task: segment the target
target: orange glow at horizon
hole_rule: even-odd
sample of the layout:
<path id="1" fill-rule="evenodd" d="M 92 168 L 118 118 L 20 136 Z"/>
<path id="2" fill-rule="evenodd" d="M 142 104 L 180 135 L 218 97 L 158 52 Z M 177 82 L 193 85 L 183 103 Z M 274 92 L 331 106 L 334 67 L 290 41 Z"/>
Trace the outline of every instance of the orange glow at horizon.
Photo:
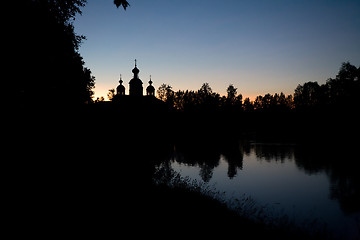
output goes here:
<path id="1" fill-rule="evenodd" d="M 97 98 L 101 98 L 102 97 L 107 101 L 109 100 L 107 96 L 108 93 L 111 88 L 116 89 L 117 85 L 115 83 L 114 86 L 110 87 L 107 89 L 104 88 L 94 89 L 94 93 L 93 98 L 94 102 Z M 238 92 L 238 94 L 242 94 L 243 98 L 243 102 L 247 97 L 248 99 L 249 97 L 250 101 L 254 101 L 256 98 L 256 97 L 260 95 L 263 96 L 268 93 L 263 94 L 259 93 L 260 94 L 253 94 L 247 95 L 240 92 Z M 218 92 L 218 95 L 219 93 L 222 98 L 222 96 L 226 96 L 226 93 L 222 93 Z M 184 90 L 186 91 L 188 89 L 178 89 L 180 90 Z M 129 94 L 127 90 L 125 94 Z M 290 94 L 284 93 L 286 96 Z M 271 95 L 276 94 L 274 93 L 270 93 Z M 175 92 L 179 90 L 174 90 Z M 196 91 L 198 90 L 194 90 L 192 91 Z M 158 89 L 156 88 L 155 88 L 156 90 Z M 145 96 L 145 91 L 144 94 Z M 280 92 L 279 93 L 280 95 Z"/>

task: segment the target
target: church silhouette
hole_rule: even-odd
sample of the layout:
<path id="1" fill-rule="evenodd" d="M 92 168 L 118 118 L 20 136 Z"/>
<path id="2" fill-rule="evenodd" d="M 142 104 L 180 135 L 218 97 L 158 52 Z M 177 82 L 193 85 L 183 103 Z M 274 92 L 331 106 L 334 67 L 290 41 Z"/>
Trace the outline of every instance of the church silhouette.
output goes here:
<path id="1" fill-rule="evenodd" d="M 135 96 L 139 97 L 143 96 L 143 83 L 141 79 L 139 78 L 139 74 L 140 70 L 137 67 L 137 61 L 135 58 L 135 66 L 133 70 L 132 71 L 134 75 L 132 79 L 130 80 L 129 85 L 129 95 L 131 96 Z M 116 89 L 116 95 L 119 96 L 125 96 L 125 86 L 123 85 L 123 81 L 121 76 L 120 74 L 120 78 L 119 82 L 120 84 Z M 146 89 L 146 95 L 155 97 L 155 89 L 152 85 L 151 74 L 150 77 L 149 85 Z"/>
<path id="2" fill-rule="evenodd" d="M 115 108 L 121 109 L 122 112 L 132 113 L 137 112 L 137 114 L 141 112 L 145 113 L 150 111 L 154 113 L 161 113 L 165 112 L 167 107 L 165 103 L 159 99 L 155 97 L 155 88 L 152 84 L 153 82 L 150 74 L 150 79 L 148 82 L 149 84 L 146 89 L 146 94 L 144 95 L 143 83 L 139 76 L 140 71 L 137 66 L 137 61 L 135 58 L 135 67 L 132 69 L 133 77 L 129 82 L 129 93 L 130 94 L 126 95 L 126 88 L 123 84 L 124 82 L 121 75 L 120 76 L 119 84 L 116 88 L 116 93 L 111 102 L 108 103 Z M 107 105 L 106 103 L 101 105 Z"/>

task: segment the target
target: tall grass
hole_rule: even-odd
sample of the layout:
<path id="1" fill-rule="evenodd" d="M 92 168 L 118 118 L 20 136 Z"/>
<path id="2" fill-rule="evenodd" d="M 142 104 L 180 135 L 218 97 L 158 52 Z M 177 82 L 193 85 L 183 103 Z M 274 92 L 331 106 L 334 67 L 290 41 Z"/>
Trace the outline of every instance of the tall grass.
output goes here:
<path id="1" fill-rule="evenodd" d="M 226 196 L 226 193 L 216 190 L 215 186 L 202 181 L 194 180 L 187 176 L 184 177 L 179 173 L 174 170 L 166 163 L 161 163 L 156 169 L 153 179 L 154 185 L 162 185 L 174 189 L 179 189 L 194 192 L 214 199 L 221 203 L 234 212 L 241 218 L 248 220 L 270 231 L 281 232 L 286 232 L 286 234 L 296 235 L 298 239 L 336 239 L 334 235 L 331 234 L 325 223 L 321 222 L 320 220 L 309 217 L 300 223 L 297 223 L 294 219 L 290 217 L 283 211 L 276 210 L 268 205 L 261 205 L 254 200 L 251 196 L 244 194 L 239 198 Z"/>

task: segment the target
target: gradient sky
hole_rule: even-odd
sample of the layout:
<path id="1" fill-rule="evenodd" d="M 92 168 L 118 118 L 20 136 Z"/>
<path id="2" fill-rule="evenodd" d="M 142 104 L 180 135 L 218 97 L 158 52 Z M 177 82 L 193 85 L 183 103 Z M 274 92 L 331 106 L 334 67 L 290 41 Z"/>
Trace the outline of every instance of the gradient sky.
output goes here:
<path id="1" fill-rule="evenodd" d="M 310 81 L 325 83 L 328 78 L 335 77 L 342 62 L 347 61 L 358 67 L 360 63 L 360 0 L 262 0 L 128 0 L 131 5 L 125 12 L 122 8 L 117 9 L 112 0 L 88 0 L 82 15 L 77 17 L 74 23 L 76 32 L 88 37 L 80 47 L 80 52 L 84 59 L 86 67 L 90 68 L 96 79 L 95 97 L 106 96 L 109 89 L 117 87 L 120 73 L 122 76 L 127 95 L 129 88 L 128 83 L 133 75 L 131 71 L 134 67 L 134 58 L 138 60 L 139 75 L 144 83 L 144 89 L 148 86 L 149 74 L 156 89 L 163 83 L 171 85 L 174 90 L 198 90 L 204 82 L 208 82 L 214 91 L 224 95 L 229 84 L 233 84 L 243 96 L 253 98 L 258 95 L 279 93 L 292 94 L 297 85 Z"/>

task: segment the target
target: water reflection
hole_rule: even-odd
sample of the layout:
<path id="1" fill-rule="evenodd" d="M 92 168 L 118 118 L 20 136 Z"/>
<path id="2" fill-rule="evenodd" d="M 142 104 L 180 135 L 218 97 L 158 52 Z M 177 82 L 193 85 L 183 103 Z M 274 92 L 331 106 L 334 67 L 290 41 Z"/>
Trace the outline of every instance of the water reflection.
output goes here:
<path id="1" fill-rule="evenodd" d="M 329 178 L 331 184 L 330 191 L 330 197 L 339 201 L 342 210 L 347 214 L 360 211 L 360 177 L 358 173 L 356 160 L 357 156 L 355 149 L 351 148 L 328 148 L 322 147 L 318 148 L 308 147 L 307 148 L 295 149 L 294 153 L 297 167 L 309 174 L 313 174 L 322 171 L 326 173 Z"/>
<path id="2" fill-rule="evenodd" d="M 253 141 L 234 139 L 220 139 L 218 140 L 210 139 L 206 141 L 187 141 L 186 143 L 176 144 L 173 159 L 178 163 L 199 168 L 199 175 L 204 182 L 211 181 L 215 169 L 219 167 L 220 159 L 223 159 L 227 164 L 227 178 L 234 179 L 239 173 L 239 171 L 248 171 L 243 165 L 244 157 L 250 157 L 252 154 L 256 156 L 257 161 L 263 161 L 283 164 L 288 161 L 293 161 L 298 172 L 302 172 L 310 176 L 315 176 L 318 174 L 324 174 L 328 177 L 330 188 L 328 197 L 338 201 L 342 211 L 346 214 L 356 213 L 360 211 L 359 205 L 360 199 L 360 178 L 354 161 L 356 157 L 355 152 L 351 149 L 347 149 L 331 146 L 308 146 L 292 144 L 276 143 L 261 143 Z M 302 186 L 305 188 L 310 186 Z"/>
<path id="3" fill-rule="evenodd" d="M 282 163 L 286 160 L 295 158 L 294 157 L 294 145 L 292 144 L 266 143 L 255 143 L 255 142 L 250 145 L 252 150 L 255 152 L 257 158 L 260 159 L 264 159 L 269 162 L 272 161 L 279 161 Z"/>
<path id="4" fill-rule="evenodd" d="M 239 140 L 227 141 L 211 139 L 207 140 L 200 141 L 192 140 L 180 143 L 182 144 L 176 144 L 173 158 L 176 162 L 192 166 L 196 166 L 200 168 L 200 176 L 204 182 L 208 182 L 212 177 L 213 172 L 214 168 L 218 167 L 220 158 L 222 156 L 225 158 L 229 166 L 228 169 L 228 177 L 233 178 L 237 173 L 238 169 L 241 170 L 243 166 L 243 162 L 244 150 Z"/>

